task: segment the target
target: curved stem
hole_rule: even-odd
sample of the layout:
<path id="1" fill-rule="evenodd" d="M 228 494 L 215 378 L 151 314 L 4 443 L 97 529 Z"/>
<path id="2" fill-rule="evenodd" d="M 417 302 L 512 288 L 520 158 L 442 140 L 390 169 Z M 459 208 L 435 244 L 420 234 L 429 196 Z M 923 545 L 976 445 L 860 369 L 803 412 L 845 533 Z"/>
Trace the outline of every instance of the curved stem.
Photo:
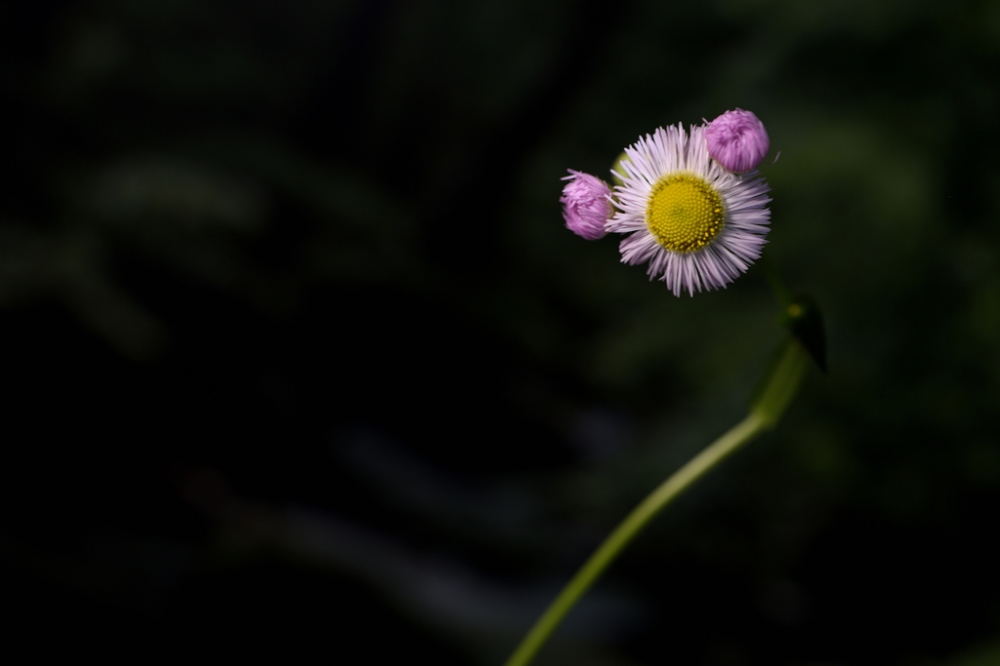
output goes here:
<path id="1" fill-rule="evenodd" d="M 661 484 L 625 518 L 593 554 L 565 587 L 539 619 L 506 663 L 506 666 L 522 666 L 528 664 L 571 609 L 596 580 L 647 523 L 677 496 L 741 446 L 771 425 L 754 410 L 745 419 L 729 430 Z"/>

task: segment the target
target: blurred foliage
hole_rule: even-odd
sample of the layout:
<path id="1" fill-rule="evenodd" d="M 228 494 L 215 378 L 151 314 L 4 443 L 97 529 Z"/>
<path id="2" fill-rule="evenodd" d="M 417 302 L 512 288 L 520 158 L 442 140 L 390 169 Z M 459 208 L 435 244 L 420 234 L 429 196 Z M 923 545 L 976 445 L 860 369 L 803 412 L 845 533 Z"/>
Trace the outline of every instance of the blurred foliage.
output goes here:
<path id="1" fill-rule="evenodd" d="M 763 167 L 774 197 L 769 255 L 795 293 L 810 293 L 823 310 L 829 376 L 813 372 L 779 428 L 733 460 L 659 519 L 574 614 L 538 663 L 611 664 L 993 664 L 1000 625 L 1000 588 L 992 539 L 1000 506 L 1000 273 L 997 269 L 1000 69 L 1000 5 L 990 2 L 723 0 L 702 3 L 487 0 L 288 2 L 79 0 L 47 4 L 14 3 L 0 11 L 4 106 L 10 117 L 0 213 L 0 328 L 7 354 L 5 517 L 0 538 L 7 594 L 25 627 L 75 628 L 99 643 L 112 632 L 249 646 L 259 643 L 365 650 L 371 664 L 420 654 L 439 663 L 498 663 L 599 539 L 654 485 L 744 414 L 752 389 L 780 338 L 779 309 L 758 266 L 724 291 L 679 300 L 620 260 L 613 239 L 588 244 L 562 229 L 557 195 L 567 167 L 604 175 L 623 148 L 660 124 L 700 122 L 734 106 L 753 110 L 769 128 L 774 154 Z"/>

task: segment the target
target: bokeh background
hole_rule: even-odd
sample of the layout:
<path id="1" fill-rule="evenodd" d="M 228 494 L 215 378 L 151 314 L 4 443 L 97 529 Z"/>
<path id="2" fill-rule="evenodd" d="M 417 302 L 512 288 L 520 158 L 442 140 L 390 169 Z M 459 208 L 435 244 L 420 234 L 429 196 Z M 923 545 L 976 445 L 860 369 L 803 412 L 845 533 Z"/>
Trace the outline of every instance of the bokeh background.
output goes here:
<path id="1" fill-rule="evenodd" d="M 961 666 L 1000 664 L 1000 547 L 995 543 L 1000 507 L 1000 277 L 997 258 L 1000 131 L 1000 2 L 715 0 L 705 2 L 552 0 L 79 1 L 5 4 L 0 11 L 4 175 L 0 183 L 0 320 L 3 444 L 0 550 L 8 642 L 114 652 L 137 640 L 150 652 L 179 649 L 318 651 L 347 663 L 499 664 L 596 544 L 654 485 L 738 419 L 779 340 L 778 305 L 758 267 L 723 291 L 676 299 L 638 268 L 620 265 L 615 239 L 587 243 L 562 228 L 558 197 L 567 167 L 603 175 L 624 147 L 661 124 L 701 122 L 735 106 L 753 110 L 769 127 L 773 152 L 762 168 L 774 191 L 769 254 L 793 290 L 816 297 L 826 320 L 830 373 L 811 372 L 785 420 L 676 503 L 644 533 L 572 615 L 538 660 L 540 664 L 854 665 Z"/>

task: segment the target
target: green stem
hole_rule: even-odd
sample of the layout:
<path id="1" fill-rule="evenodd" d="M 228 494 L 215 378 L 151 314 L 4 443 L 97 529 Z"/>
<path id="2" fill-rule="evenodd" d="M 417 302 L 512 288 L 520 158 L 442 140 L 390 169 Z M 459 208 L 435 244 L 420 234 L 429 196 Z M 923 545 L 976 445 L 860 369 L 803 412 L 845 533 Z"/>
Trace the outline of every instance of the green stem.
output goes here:
<path id="1" fill-rule="evenodd" d="M 746 418 L 723 435 L 665 481 L 634 509 L 600 546 L 560 593 L 526 636 L 507 662 L 505 666 L 523 666 L 528 664 L 571 609 L 596 580 L 647 523 L 677 496 L 735 451 L 762 431 L 774 424 L 754 409 Z"/>

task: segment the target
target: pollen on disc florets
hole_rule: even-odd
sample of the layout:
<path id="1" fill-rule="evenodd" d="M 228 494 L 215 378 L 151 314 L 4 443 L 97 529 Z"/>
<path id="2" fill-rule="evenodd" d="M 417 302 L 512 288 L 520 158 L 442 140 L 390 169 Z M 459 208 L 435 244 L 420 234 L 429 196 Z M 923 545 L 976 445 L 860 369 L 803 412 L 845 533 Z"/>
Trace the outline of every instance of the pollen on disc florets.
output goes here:
<path id="1" fill-rule="evenodd" d="M 723 228 L 725 213 L 722 197 L 708 182 L 690 173 L 675 173 L 660 178 L 650 192 L 646 212 L 646 223 L 650 232 L 658 244 L 668 250 L 681 253 L 694 252 L 711 243 Z"/>

